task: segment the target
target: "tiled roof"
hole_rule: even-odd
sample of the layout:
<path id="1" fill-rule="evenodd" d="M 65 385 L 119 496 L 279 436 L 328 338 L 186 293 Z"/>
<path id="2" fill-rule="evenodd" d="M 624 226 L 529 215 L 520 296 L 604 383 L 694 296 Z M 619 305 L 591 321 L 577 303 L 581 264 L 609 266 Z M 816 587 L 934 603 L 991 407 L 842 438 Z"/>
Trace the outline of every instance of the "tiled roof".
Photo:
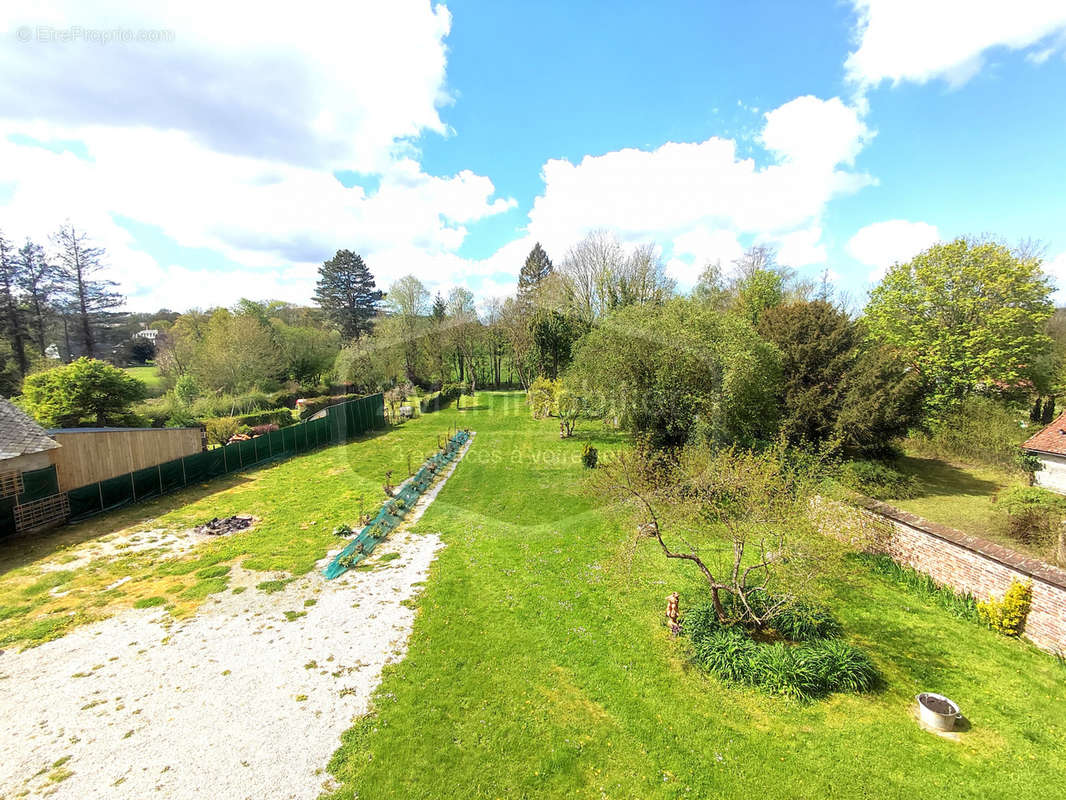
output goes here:
<path id="1" fill-rule="evenodd" d="M 1047 426 L 1024 442 L 1023 449 L 1050 453 L 1055 454 L 1066 455 L 1066 412 L 1063 412 Z"/>
<path id="2" fill-rule="evenodd" d="M 50 438 L 42 428 L 23 412 L 5 399 L 0 398 L 0 461 L 23 455 L 37 453 L 56 448 L 61 446 Z"/>

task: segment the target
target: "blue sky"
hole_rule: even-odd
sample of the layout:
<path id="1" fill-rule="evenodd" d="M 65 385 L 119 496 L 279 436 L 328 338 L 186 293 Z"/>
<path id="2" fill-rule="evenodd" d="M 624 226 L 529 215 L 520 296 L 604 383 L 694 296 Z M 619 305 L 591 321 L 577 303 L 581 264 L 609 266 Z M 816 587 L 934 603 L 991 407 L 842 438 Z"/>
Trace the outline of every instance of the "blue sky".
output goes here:
<path id="1" fill-rule="evenodd" d="M 221 10 L 202 0 L 147 8 L 133 2 L 16 4 L 0 11 L 0 212 L 0 227 L 10 239 L 40 238 L 69 217 L 108 249 L 111 268 L 135 309 L 205 307 L 249 297 L 308 301 L 319 262 L 343 246 L 362 252 L 383 285 L 411 271 L 436 290 L 464 283 L 483 298 L 508 294 L 531 242 L 541 239 L 557 262 L 590 229 L 611 229 L 626 246 L 652 241 L 683 289 L 708 261 L 728 262 L 753 242 L 777 246 L 782 261 L 811 276 L 829 268 L 839 286 L 860 301 L 881 270 L 942 238 L 983 233 L 1044 241 L 1049 274 L 1066 280 L 1066 7 L 1060 2 L 973 3 L 954 0 L 855 0 L 851 2 L 643 3 L 392 2 L 286 7 L 237 2 Z"/>

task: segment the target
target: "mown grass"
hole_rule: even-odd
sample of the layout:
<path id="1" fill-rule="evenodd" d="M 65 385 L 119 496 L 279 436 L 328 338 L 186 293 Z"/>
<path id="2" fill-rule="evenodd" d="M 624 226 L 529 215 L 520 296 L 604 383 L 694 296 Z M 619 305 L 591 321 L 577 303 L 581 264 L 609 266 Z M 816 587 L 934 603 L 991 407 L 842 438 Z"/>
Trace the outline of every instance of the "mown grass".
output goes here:
<path id="1" fill-rule="evenodd" d="M 435 449 L 438 434 L 445 435 L 452 420 L 435 413 L 347 445 L 333 447 L 253 471 L 233 475 L 35 537 L 20 537 L 0 544 L 0 644 L 35 644 L 62 635 L 81 622 L 106 616 L 125 607 L 163 605 L 174 617 L 190 614 L 211 596 L 228 588 L 233 566 L 264 572 L 263 582 L 283 588 L 287 580 L 307 572 L 338 542 L 331 532 L 339 523 L 357 524 L 360 503 L 375 510 L 385 498 L 381 488 L 387 468 L 394 471 L 393 482 L 405 476 L 408 454 L 416 466 Z M 120 551 L 113 557 L 78 566 L 73 562 L 86 546 L 101 538 L 138 535 L 146 542 L 150 531 L 181 531 L 216 517 L 250 513 L 259 520 L 252 529 L 209 541 L 180 556 L 169 558 L 162 547 L 135 552 Z M 129 576 L 125 582 L 109 590 L 108 586 Z"/>
<path id="2" fill-rule="evenodd" d="M 898 466 L 903 473 L 917 477 L 918 497 L 886 501 L 892 505 L 919 515 L 929 520 L 953 527 L 969 534 L 985 538 L 1054 564 L 1054 542 L 1022 542 L 1009 535 L 1004 514 L 997 511 L 996 496 L 1008 487 L 1025 485 L 1021 476 L 995 467 L 953 463 L 939 459 L 910 456 L 900 459 Z"/>
<path id="3" fill-rule="evenodd" d="M 162 395 L 165 391 L 165 387 L 163 377 L 156 366 L 150 364 L 149 366 L 133 367 L 124 368 L 124 371 L 131 376 L 145 383 L 150 397 L 157 397 Z"/>
<path id="4" fill-rule="evenodd" d="M 632 525 L 581 489 L 581 441 L 590 439 L 605 451 L 622 438 L 589 430 L 562 442 L 552 421 L 532 422 L 516 395 L 479 394 L 479 410 L 460 414 L 478 433 L 469 453 L 417 528 L 441 533 L 447 545 L 431 569 L 405 660 L 387 669 L 372 712 L 347 732 L 329 767 L 341 785 L 334 797 L 823 798 L 966 798 L 1056 796 L 1066 793 L 1066 707 L 1060 691 L 1065 674 L 1052 657 L 965 621 L 860 567 L 832 581 L 830 604 L 849 640 L 871 654 L 885 686 L 871 695 L 839 695 L 807 705 L 727 686 L 692 666 L 684 639 L 671 639 L 661 622 L 667 594 L 679 589 L 684 609 L 701 595 L 692 570 L 665 560 L 647 542 L 634 550 Z M 922 732 L 911 717 L 915 693 L 939 691 L 958 701 L 972 726 L 958 742 Z"/>

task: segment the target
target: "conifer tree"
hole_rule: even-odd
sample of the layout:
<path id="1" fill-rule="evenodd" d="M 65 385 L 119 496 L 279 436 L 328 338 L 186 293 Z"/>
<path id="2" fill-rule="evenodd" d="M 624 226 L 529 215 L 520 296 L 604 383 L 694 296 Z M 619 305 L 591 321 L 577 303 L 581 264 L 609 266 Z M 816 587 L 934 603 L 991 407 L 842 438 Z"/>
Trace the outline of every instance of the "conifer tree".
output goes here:
<path id="1" fill-rule="evenodd" d="M 369 333 L 380 304 L 385 294 L 376 288 L 374 277 L 360 255 L 346 249 L 338 251 L 332 259 L 325 261 L 319 269 L 319 278 L 313 300 L 326 312 L 329 318 L 340 331 L 345 341 L 357 340 L 364 334 Z"/>
<path id="2" fill-rule="evenodd" d="M 52 238 L 56 247 L 57 275 L 59 286 L 68 307 L 75 318 L 82 342 L 84 355 L 94 359 L 96 355 L 96 336 L 93 326 L 107 310 L 123 305 L 124 297 L 113 289 L 118 285 L 113 281 L 95 278 L 104 268 L 105 249 L 90 245 L 86 234 L 78 232 L 73 224 L 67 221 Z"/>
<path id="3" fill-rule="evenodd" d="M 530 252 L 520 272 L 518 283 L 518 291 L 520 297 L 526 295 L 546 277 L 554 271 L 553 264 L 538 241 Z"/>

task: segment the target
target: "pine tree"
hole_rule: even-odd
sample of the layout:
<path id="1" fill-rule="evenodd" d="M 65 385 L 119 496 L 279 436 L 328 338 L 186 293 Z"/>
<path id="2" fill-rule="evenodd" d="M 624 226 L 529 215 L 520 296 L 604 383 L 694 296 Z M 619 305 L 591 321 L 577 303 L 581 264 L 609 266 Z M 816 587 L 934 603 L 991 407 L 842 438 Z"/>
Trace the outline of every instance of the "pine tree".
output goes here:
<path id="1" fill-rule="evenodd" d="M 447 311 L 447 305 L 442 295 L 438 291 L 435 296 L 431 312 L 434 319 L 437 323 L 442 323 L 446 317 Z"/>
<path id="2" fill-rule="evenodd" d="M 530 252 L 520 272 L 518 283 L 518 290 L 519 296 L 524 296 L 533 289 L 545 278 L 554 271 L 553 264 L 538 241 Z"/>
<path id="3" fill-rule="evenodd" d="M 55 281 L 55 269 L 48 261 L 43 247 L 27 239 L 25 245 L 18 250 L 16 277 L 18 287 L 24 297 L 27 308 L 27 323 L 33 339 L 40 354 L 44 355 L 47 346 L 46 335 L 48 321 L 53 311 L 51 307 L 51 299 L 56 290 Z"/>
<path id="4" fill-rule="evenodd" d="M 335 256 L 319 267 L 319 279 L 313 299 L 326 313 L 346 341 L 356 340 L 370 331 L 379 306 L 385 294 L 376 288 L 374 277 L 360 255 L 348 250 L 338 250 Z"/>
<path id="5" fill-rule="evenodd" d="M 59 287 L 80 331 L 84 355 L 94 359 L 96 355 L 96 337 L 94 325 L 104 313 L 123 304 L 125 298 L 113 289 L 118 285 L 113 281 L 93 278 L 104 269 L 103 261 L 106 251 L 102 248 L 89 246 L 87 234 L 80 233 L 68 220 L 53 237 L 53 242 L 57 248 L 57 275 Z"/>
<path id="6" fill-rule="evenodd" d="M 24 376 L 28 369 L 25 346 L 24 328 L 21 311 L 16 293 L 16 275 L 17 267 L 13 249 L 7 239 L 0 233 L 0 312 L 3 329 L 10 342 L 19 373 Z"/>

